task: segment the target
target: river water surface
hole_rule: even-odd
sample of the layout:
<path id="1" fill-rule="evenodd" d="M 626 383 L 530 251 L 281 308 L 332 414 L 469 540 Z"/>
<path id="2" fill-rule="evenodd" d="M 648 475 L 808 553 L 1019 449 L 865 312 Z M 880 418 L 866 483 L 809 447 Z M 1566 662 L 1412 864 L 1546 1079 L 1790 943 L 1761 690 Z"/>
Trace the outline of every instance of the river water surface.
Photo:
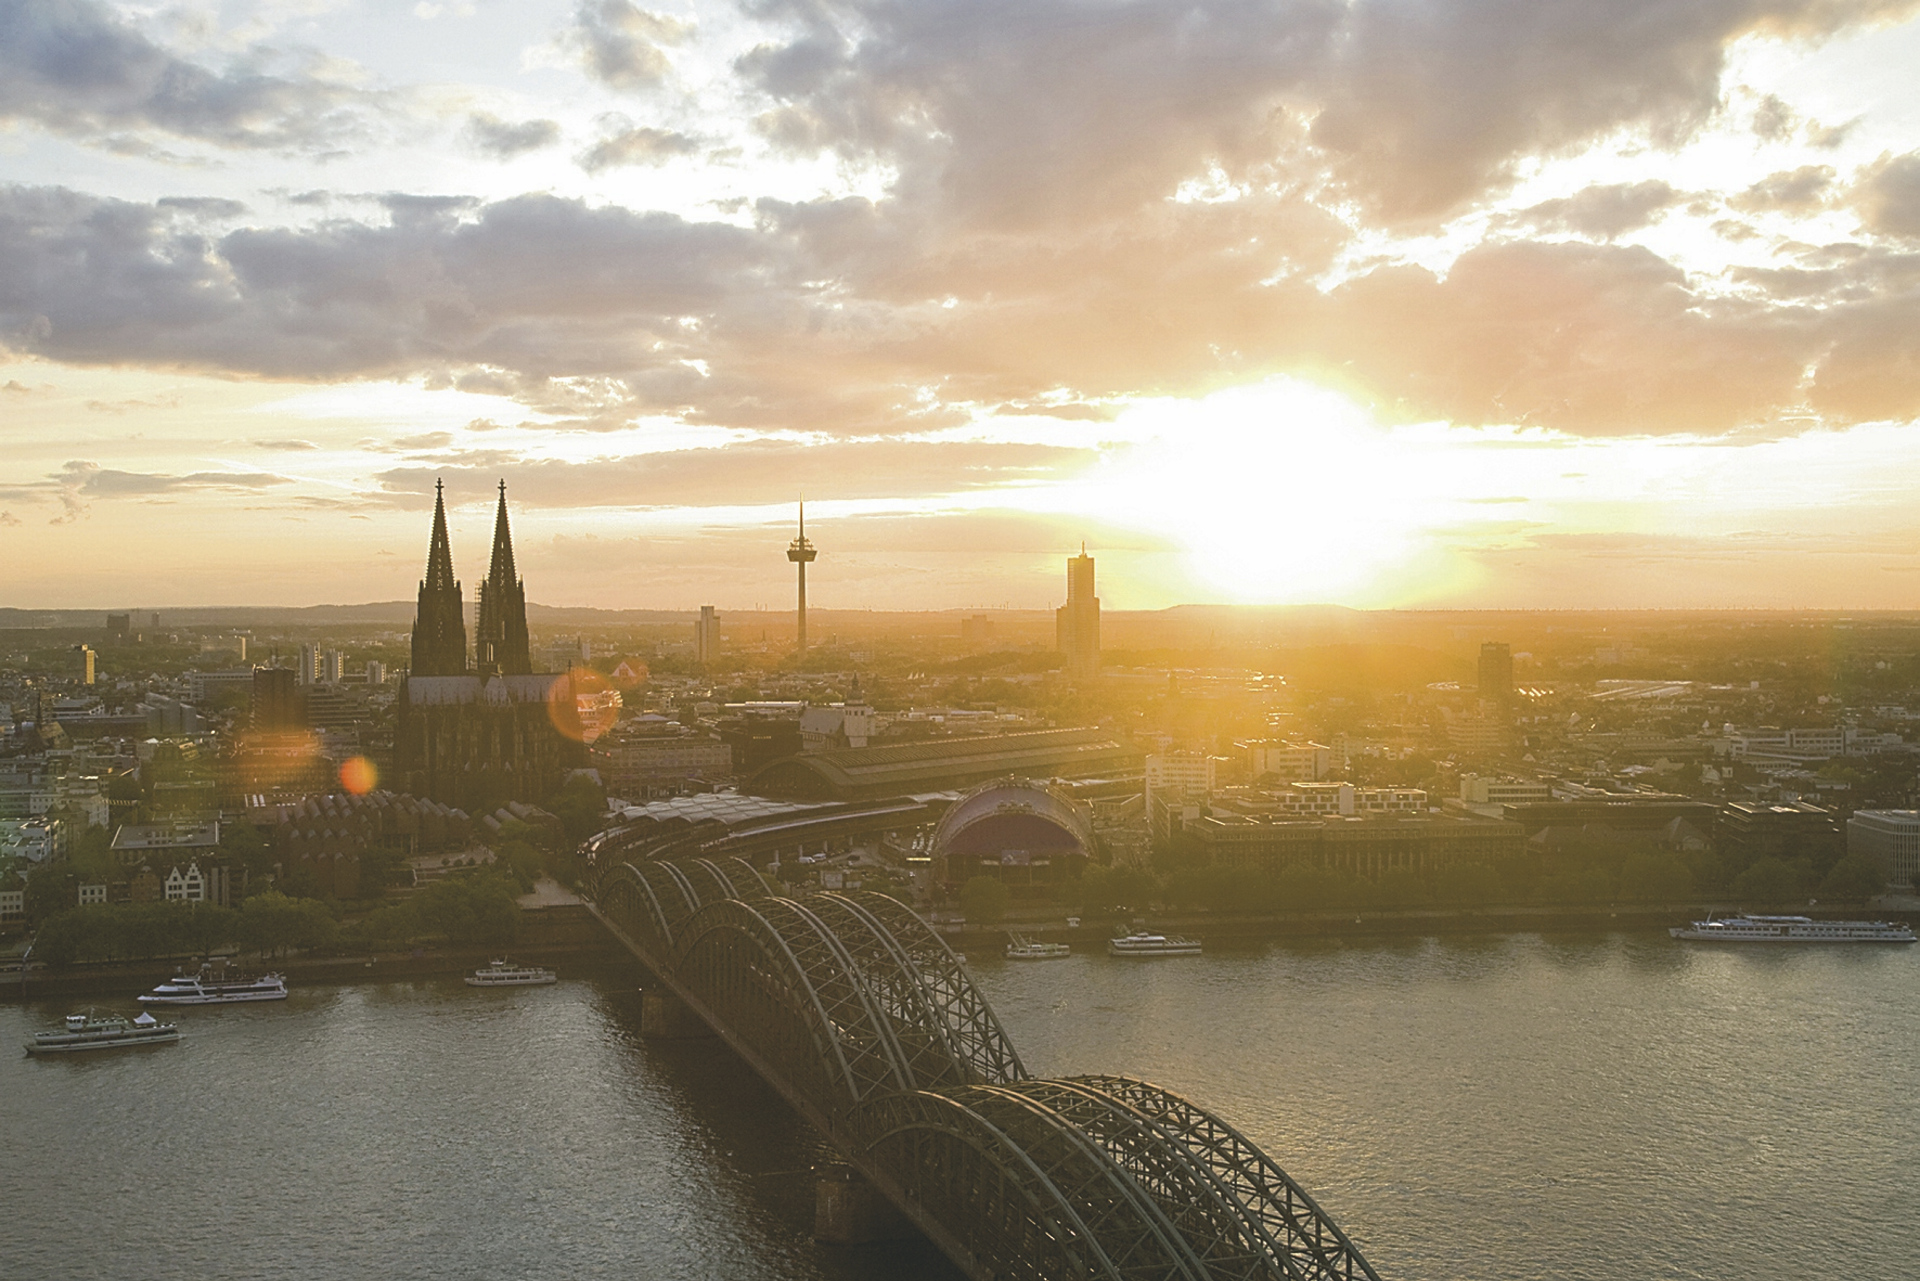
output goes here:
<path id="1" fill-rule="evenodd" d="M 1035 1073 L 1128 1072 L 1188 1094 L 1259 1141 L 1354 1236 L 1386 1281 L 1674 1278 L 1907 1281 L 1920 1266 L 1920 948 L 1701 948 L 1642 933 L 1279 945 L 1152 961 L 975 962 L 977 978 Z M 826 1155 L 806 1128 L 716 1042 L 643 1042 L 625 968 L 543 989 L 475 992 L 454 980 L 310 988 L 277 1005 L 180 1011 L 183 1043 L 69 1061 L 25 1058 L 19 1042 L 69 1011 L 46 1003 L 0 1006 L 0 1276 L 12 1281 L 75 1279 L 551 1279 L 952 1277 L 924 1248 L 814 1246 L 808 1168 Z"/>

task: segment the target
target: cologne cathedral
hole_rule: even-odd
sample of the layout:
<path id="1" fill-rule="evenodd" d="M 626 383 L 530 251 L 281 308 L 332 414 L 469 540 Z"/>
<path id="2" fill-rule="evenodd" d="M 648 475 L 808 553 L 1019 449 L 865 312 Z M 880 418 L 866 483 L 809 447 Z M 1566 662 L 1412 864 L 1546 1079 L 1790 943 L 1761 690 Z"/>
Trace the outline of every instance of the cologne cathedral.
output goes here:
<path id="1" fill-rule="evenodd" d="M 565 674 L 534 674 L 531 665 L 524 582 L 516 575 L 504 488 L 501 483 L 489 573 L 479 589 L 474 650 L 469 662 L 461 585 L 455 580 L 441 488 L 438 484 L 426 578 L 420 584 L 409 674 L 399 690 L 395 761 L 401 790 L 475 813 L 490 811 L 510 801 L 543 803 L 583 761 L 583 748 L 557 726 L 574 723 L 571 679 Z"/>

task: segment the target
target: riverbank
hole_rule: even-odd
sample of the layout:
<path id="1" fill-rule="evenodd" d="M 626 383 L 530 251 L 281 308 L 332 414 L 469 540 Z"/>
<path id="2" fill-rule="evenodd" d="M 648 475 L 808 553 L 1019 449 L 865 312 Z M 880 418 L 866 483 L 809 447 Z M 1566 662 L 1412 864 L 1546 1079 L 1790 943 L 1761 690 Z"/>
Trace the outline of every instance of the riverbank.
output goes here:
<path id="1" fill-rule="evenodd" d="M 1074 928 L 1058 912 L 986 926 L 935 918 L 931 924 L 955 950 L 982 957 L 1000 955 L 1013 931 L 1043 942 L 1065 943 L 1083 952 L 1103 952 L 1107 940 L 1141 922 L 1157 932 L 1190 935 L 1227 948 L 1287 940 L 1397 938 L 1442 935 L 1538 933 L 1654 932 L 1730 909 L 1721 904 L 1684 903 L 1610 908 L 1532 905 L 1462 909 L 1349 910 L 1277 914 L 1194 912 L 1083 918 Z M 645 976 L 637 959 L 575 900 L 521 911 L 521 938 L 508 949 L 514 959 L 565 971 L 570 966 L 631 967 L 636 986 Z M 477 946 L 287 958 L 262 965 L 283 973 L 291 985 L 413 980 L 471 972 L 501 955 L 499 947 Z M 19 971 L 0 972 L 0 1001 L 61 996 L 138 995 L 175 972 L 172 959 L 78 965 L 62 970 L 34 968 L 23 980 Z M 1829 910 L 1786 905 L 1776 911 L 1920 922 L 1920 902 L 1913 906 Z"/>
<path id="2" fill-rule="evenodd" d="M 636 959 L 594 919 L 584 906 L 562 906 L 522 912 L 520 939 L 508 949 L 492 946 L 438 947 L 332 956 L 299 956 L 258 963 L 260 968 L 281 972 L 291 986 L 414 980 L 469 973 L 508 952 L 514 960 L 554 968 L 566 978 L 570 969 L 590 968 L 603 973 L 613 967 L 631 968 L 637 986 L 642 972 Z M 0 1001 L 62 997 L 118 995 L 129 1001 L 177 972 L 174 960 L 166 959 L 75 965 L 60 970 L 36 968 L 23 976 L 18 971 L 0 973 Z"/>
<path id="3" fill-rule="evenodd" d="M 1043 942 L 1066 943 L 1078 949 L 1102 949 L 1108 939 L 1142 922 L 1156 932 L 1188 935 L 1228 945 L 1294 939 L 1393 937 L 1440 935 L 1531 933 L 1583 933 L 1613 931 L 1660 931 L 1730 909 L 1722 904 L 1685 903 L 1620 907 L 1524 905 L 1462 909 L 1349 910 L 1274 914 L 1198 912 L 1148 913 L 1114 917 L 1085 917 L 1073 928 L 1058 914 L 1031 920 L 1009 919 L 993 927 L 950 921 L 934 921 L 935 927 L 952 946 L 961 951 L 999 952 L 1012 931 Z M 1916 922 L 1920 913 L 1880 908 L 1831 910 L 1790 905 L 1770 910 L 1830 917 L 1844 916 Z"/>

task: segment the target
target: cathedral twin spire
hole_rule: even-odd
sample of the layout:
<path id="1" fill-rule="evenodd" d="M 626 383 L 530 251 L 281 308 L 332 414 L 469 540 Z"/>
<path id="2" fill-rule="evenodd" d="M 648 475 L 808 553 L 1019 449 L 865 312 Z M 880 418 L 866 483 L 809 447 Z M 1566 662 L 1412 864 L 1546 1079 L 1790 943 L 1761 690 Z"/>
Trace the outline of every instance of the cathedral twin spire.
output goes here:
<path id="1" fill-rule="evenodd" d="M 437 676 L 460 675 L 466 673 L 466 634 L 460 584 L 454 579 L 441 484 L 437 482 L 433 529 L 426 577 L 420 584 L 415 626 L 412 637 L 410 676 Z"/>
<path id="2" fill-rule="evenodd" d="M 500 481 L 491 563 L 487 580 L 480 586 L 475 644 L 476 665 L 481 674 L 525 675 L 532 672 L 523 580 L 516 576 L 505 494 L 505 480 Z"/>
<path id="3" fill-rule="evenodd" d="M 461 588 L 453 573 L 441 482 L 436 482 L 435 514 L 426 577 L 421 583 L 412 646 L 411 676 L 463 675 L 469 672 Z M 501 481 L 491 563 L 487 580 L 480 586 L 474 669 L 482 675 L 532 673 L 523 581 L 516 574 L 505 497 L 505 481 Z"/>

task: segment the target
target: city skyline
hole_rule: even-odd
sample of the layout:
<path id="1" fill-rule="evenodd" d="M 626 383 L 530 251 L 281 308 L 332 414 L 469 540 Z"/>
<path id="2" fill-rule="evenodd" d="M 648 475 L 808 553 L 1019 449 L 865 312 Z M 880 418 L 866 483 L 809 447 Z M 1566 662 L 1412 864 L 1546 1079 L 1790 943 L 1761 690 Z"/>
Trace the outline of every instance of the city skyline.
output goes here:
<path id="1" fill-rule="evenodd" d="M 792 599 L 786 528 L 800 490 L 830 555 L 811 584 L 814 609 L 1058 607 L 1060 557 L 1087 541 L 1111 611 L 1200 602 L 1456 608 L 1906 608 L 1920 602 L 1915 261 L 1920 260 L 1920 9 L 1903 2 L 1658 7 L 1659 18 L 1585 6 L 1187 6 L 1148 0 L 1107 10 L 866 0 L 822 6 L 457 1 L 401 7 L 229 0 L 195 7 L 0 0 L 0 148 L 0 410 L 11 463 L 0 476 L 0 597 L 27 608 L 348 603 L 410 598 L 419 579 L 415 530 L 444 478 L 451 535 L 483 539 L 501 478 L 515 493 L 518 565 L 548 604 L 737 611 Z"/>

